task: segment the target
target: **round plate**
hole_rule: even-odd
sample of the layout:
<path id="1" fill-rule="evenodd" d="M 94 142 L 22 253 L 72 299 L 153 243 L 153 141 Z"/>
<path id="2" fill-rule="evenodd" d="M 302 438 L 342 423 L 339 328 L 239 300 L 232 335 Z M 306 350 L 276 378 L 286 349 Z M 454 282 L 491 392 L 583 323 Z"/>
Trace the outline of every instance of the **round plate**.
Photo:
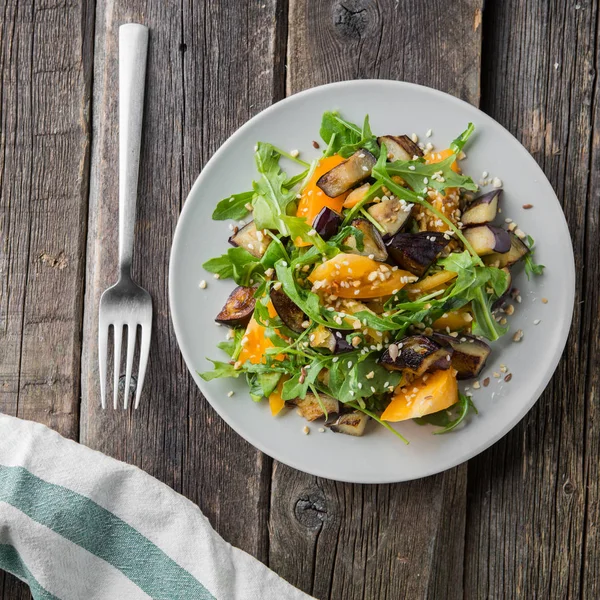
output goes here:
<path id="1" fill-rule="evenodd" d="M 472 106 L 444 93 L 412 84 L 391 81 L 365 80 L 325 85 L 294 95 L 268 108 L 245 124 L 218 150 L 200 174 L 187 199 L 176 230 L 170 262 L 170 303 L 176 335 L 187 366 L 208 401 L 230 426 L 254 446 L 279 461 L 310 474 L 347 482 L 366 483 L 400 482 L 428 476 L 460 464 L 490 446 L 518 423 L 539 397 L 552 376 L 565 345 L 571 321 L 574 299 L 574 258 L 568 229 L 556 195 L 541 169 L 518 141 L 493 119 Z M 321 422 L 310 423 L 310 436 L 301 432 L 307 422 L 291 410 L 272 418 L 267 402 L 255 403 L 250 399 L 244 379 L 203 381 L 196 373 L 212 369 L 205 357 L 227 360 L 216 344 L 225 338 L 226 328 L 216 326 L 214 319 L 235 285 L 231 280 L 217 281 L 201 267 L 205 261 L 228 250 L 229 223 L 211 221 L 211 215 L 217 202 L 230 194 L 247 190 L 256 176 L 253 149 L 257 141 L 268 141 L 286 150 L 300 149 L 305 160 L 316 158 L 322 151 L 312 148 L 312 140 L 319 140 L 319 126 L 323 111 L 338 109 L 347 120 L 360 124 L 368 112 L 373 132 L 378 135 L 416 132 L 423 141 L 430 141 L 441 150 L 472 121 L 477 128 L 466 149 L 468 158 L 460 164 L 477 183 L 485 170 L 503 181 L 502 217 L 510 217 L 536 240 L 536 260 L 547 266 L 544 275 L 528 281 L 520 266 L 512 283 L 521 290 L 522 301 L 510 319 L 511 332 L 493 345 L 493 352 L 479 381 L 490 378 L 489 386 L 473 391 L 473 399 L 480 412 L 463 427 L 445 435 L 431 435 L 434 428 L 406 422 L 395 425 L 410 442 L 408 446 L 373 422 L 361 438 L 320 431 Z M 512 342 L 512 334 L 522 328 L 525 337 L 518 343 Z M 285 162 L 288 173 L 296 173 L 295 164 Z M 504 380 L 504 367 L 513 375 L 509 383 Z M 203 278 L 209 283 L 205 290 L 198 287 Z M 429 128 L 434 132 L 430 139 L 424 137 Z M 523 204 L 534 204 L 531 210 L 522 209 Z"/>

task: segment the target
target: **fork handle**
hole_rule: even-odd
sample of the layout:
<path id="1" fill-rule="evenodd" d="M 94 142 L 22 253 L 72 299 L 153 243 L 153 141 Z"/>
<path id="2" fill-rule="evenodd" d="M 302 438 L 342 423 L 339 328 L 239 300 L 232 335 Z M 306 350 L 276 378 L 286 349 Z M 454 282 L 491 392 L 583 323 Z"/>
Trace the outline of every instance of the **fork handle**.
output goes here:
<path id="1" fill-rule="evenodd" d="M 141 144 L 145 79 L 148 42 L 148 28 L 142 25 L 132 23 L 123 25 L 119 29 L 119 264 L 121 276 L 130 274 L 132 258 Z"/>

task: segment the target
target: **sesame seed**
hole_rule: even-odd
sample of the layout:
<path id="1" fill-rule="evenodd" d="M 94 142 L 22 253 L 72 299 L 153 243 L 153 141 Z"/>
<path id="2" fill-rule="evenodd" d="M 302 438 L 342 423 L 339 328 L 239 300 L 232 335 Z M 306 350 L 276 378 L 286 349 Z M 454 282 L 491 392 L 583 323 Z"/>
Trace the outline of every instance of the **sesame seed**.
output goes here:
<path id="1" fill-rule="evenodd" d="M 428 138 L 432 136 L 432 129 L 428 129 L 426 133 L 426 137 L 428 137 Z"/>
<path id="2" fill-rule="evenodd" d="M 521 207 L 524 209 L 529 209 L 533 208 L 533 205 L 528 203 L 529 204 L 525 204 Z"/>
<path id="3" fill-rule="evenodd" d="M 214 279 L 220 279 L 220 275 L 217 273 L 216 273 L 213 275 Z"/>
<path id="4" fill-rule="evenodd" d="M 302 430 L 303 434 L 307 435 L 311 432 L 310 431 L 309 427 L 305 425 Z"/>
<path id="5" fill-rule="evenodd" d="M 494 378 L 500 378 L 500 373 L 496 372 L 494 372 L 493 375 Z"/>
<path id="6" fill-rule="evenodd" d="M 371 386 L 370 385 L 371 392 L 373 393 L 377 392 L 376 391 L 375 387 Z"/>
<path id="7" fill-rule="evenodd" d="M 365 164 L 364 166 L 363 164 L 362 169 L 364 172 L 368 172 L 369 170 L 369 169 Z"/>
<path id="8" fill-rule="evenodd" d="M 333 357 L 332 362 L 335 363 L 339 360 L 339 357 Z"/>
<path id="9" fill-rule="evenodd" d="M 473 384 L 473 388 L 476 389 L 480 389 L 480 385 L 479 381 L 475 381 Z"/>
<path id="10" fill-rule="evenodd" d="M 410 137 L 413 142 L 414 143 L 418 143 L 418 137 L 416 133 L 412 133 Z"/>
<path id="11" fill-rule="evenodd" d="M 353 362 L 352 361 L 348 361 L 347 364 L 348 369 L 352 368 L 353 364 Z"/>
<path id="12" fill-rule="evenodd" d="M 534 325 L 538 325 L 541 321 L 540 319 L 535 319 L 533 322 Z"/>
<path id="13" fill-rule="evenodd" d="M 204 289 L 207 287 L 207 282 L 205 280 L 201 280 L 199 284 L 199 288 Z"/>
<path id="14" fill-rule="evenodd" d="M 522 330 L 520 329 L 519 328 L 512 338 L 514 342 L 520 342 L 524 335 Z"/>
<path id="15" fill-rule="evenodd" d="M 482 179 L 486 179 L 488 177 L 489 173 L 487 171 L 483 171 L 482 174 Z"/>
<path id="16" fill-rule="evenodd" d="M 492 181 L 492 183 L 493 187 L 497 188 L 501 188 L 503 185 L 503 183 L 501 179 L 497 177 L 494 177 Z"/>
<path id="17" fill-rule="evenodd" d="M 227 395 L 228 397 L 232 397 L 234 395 L 234 391 L 232 390 L 228 392 Z"/>
<path id="18" fill-rule="evenodd" d="M 248 203 L 245 204 L 245 208 L 249 211 L 252 211 L 253 209 L 253 208 L 252 204 L 248 202 Z"/>
<path id="19" fill-rule="evenodd" d="M 409 165 L 408 169 L 412 171 L 413 171 L 417 168 L 413 165 Z"/>

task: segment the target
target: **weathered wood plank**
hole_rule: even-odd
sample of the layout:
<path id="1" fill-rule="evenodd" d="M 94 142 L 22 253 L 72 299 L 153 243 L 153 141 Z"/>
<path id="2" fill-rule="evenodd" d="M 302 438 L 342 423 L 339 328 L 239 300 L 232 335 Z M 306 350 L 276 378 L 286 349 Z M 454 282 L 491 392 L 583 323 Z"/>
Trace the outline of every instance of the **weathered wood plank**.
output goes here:
<path id="1" fill-rule="evenodd" d="M 465 591 L 466 598 L 597 598 L 600 551 L 597 537 L 599 436 L 596 422 L 598 418 L 598 254 L 597 250 L 599 198 L 597 191 L 598 179 L 597 45 L 598 5 L 592 2 L 573 3 L 515 0 L 489 3 L 484 14 L 483 108 L 509 129 L 524 143 L 545 171 L 560 197 L 568 220 L 576 254 L 577 298 L 572 330 L 567 349 L 555 377 L 534 410 L 505 439 L 469 463 L 469 501 L 467 527 Z"/>
<path id="2" fill-rule="evenodd" d="M 92 168 L 84 339 L 81 438 L 85 444 L 140 467 L 198 503 L 215 528 L 230 542 L 265 560 L 267 555 L 267 517 L 271 462 L 228 428 L 200 395 L 181 358 L 169 317 L 167 279 L 169 251 L 179 212 L 200 168 L 223 141 L 246 120 L 271 103 L 277 78 L 274 69 L 276 2 L 188 2 L 156 0 L 99 1 L 97 11 Z M 153 296 L 155 320 L 149 367 L 141 406 L 136 413 L 100 411 L 96 345 L 99 294 L 116 278 L 117 251 L 117 85 L 118 25 L 132 20 L 150 26 L 150 37 L 133 277 Z"/>
<path id="3" fill-rule="evenodd" d="M 438 476 L 406 484 L 379 486 L 346 485 L 308 476 L 276 463 L 274 467 L 271 500 L 269 563 L 271 567 L 294 584 L 319 598 L 462 598 L 462 573 L 466 503 L 467 468 L 463 466 Z M 291 93 L 323 83 L 354 78 L 392 78 L 426 84 L 452 93 L 477 105 L 479 98 L 479 76 L 482 2 L 471 0 L 454 3 L 401 1 L 372 2 L 365 0 L 315 2 L 291 0 L 289 11 L 289 51 L 287 91 Z M 427 519 L 418 519 L 423 506 L 427 506 Z"/>
<path id="4" fill-rule="evenodd" d="M 80 371 L 81 330 L 87 211 L 90 129 L 89 124 L 94 22 L 93 1 L 79 3 L 31 2 L 3 1 L 0 16 L 0 411 L 44 423 L 68 437 L 77 438 Z M 0 587 L 6 598 L 30 597 L 27 587 L 8 576 L 0 576 Z"/>

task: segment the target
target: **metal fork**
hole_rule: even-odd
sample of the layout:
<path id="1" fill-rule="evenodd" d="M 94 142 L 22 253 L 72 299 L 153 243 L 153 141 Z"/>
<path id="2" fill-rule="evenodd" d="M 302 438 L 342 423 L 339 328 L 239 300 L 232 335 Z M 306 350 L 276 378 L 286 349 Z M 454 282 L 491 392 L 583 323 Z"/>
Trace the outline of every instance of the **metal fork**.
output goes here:
<path id="1" fill-rule="evenodd" d="M 99 313 L 99 362 L 101 382 L 101 396 L 102 408 L 106 408 L 107 352 L 109 328 L 113 326 L 114 348 L 114 409 L 118 403 L 123 328 L 127 327 L 127 351 L 124 396 L 124 409 L 128 408 L 129 395 L 138 325 L 141 327 L 141 341 L 135 403 L 134 408 L 138 407 L 145 376 L 149 352 L 152 326 L 152 301 L 148 292 L 133 282 L 131 278 L 131 271 L 141 140 L 146 62 L 148 42 L 148 28 L 138 24 L 126 24 L 119 27 L 119 263 L 120 275 L 117 284 L 106 290 L 101 297 Z"/>

